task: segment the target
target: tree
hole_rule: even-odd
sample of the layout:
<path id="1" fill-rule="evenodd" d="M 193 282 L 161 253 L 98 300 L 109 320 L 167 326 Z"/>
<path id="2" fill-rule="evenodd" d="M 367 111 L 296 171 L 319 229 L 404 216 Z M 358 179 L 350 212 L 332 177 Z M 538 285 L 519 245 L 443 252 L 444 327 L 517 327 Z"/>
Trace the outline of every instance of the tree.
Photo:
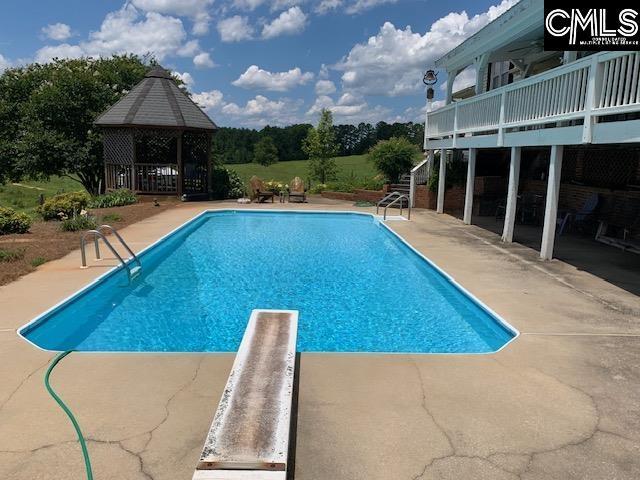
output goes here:
<path id="1" fill-rule="evenodd" d="M 405 138 L 392 137 L 388 140 L 379 141 L 369 152 L 369 158 L 374 164 L 377 170 L 385 176 L 390 183 L 397 183 L 402 175 L 409 172 L 419 152 L 417 147 Z"/>
<path id="2" fill-rule="evenodd" d="M 253 158 L 255 162 L 261 164 L 259 165 L 267 166 L 272 164 L 278 162 L 278 150 L 276 147 L 274 142 L 270 136 L 266 136 L 262 138 L 255 144 Z"/>
<path id="3" fill-rule="evenodd" d="M 104 172 L 102 141 L 102 133 L 93 126 L 94 119 L 120 99 L 136 84 L 142 79 L 149 68 L 138 56 L 125 55 L 101 59 L 88 58 L 61 60 L 57 59 L 47 64 L 33 64 L 5 71 L 0 77 L 0 181 L 25 177 L 35 179 L 46 179 L 53 175 L 67 176 L 78 181 L 92 194 L 97 194 Z"/>
<path id="4" fill-rule="evenodd" d="M 303 143 L 303 150 L 309 157 L 309 172 L 311 177 L 323 183 L 336 178 L 337 172 L 337 166 L 335 161 L 332 157 L 336 155 L 338 151 L 338 147 L 336 143 L 331 110 L 326 109 L 322 109 L 318 126 L 309 130 L 306 138 Z"/>

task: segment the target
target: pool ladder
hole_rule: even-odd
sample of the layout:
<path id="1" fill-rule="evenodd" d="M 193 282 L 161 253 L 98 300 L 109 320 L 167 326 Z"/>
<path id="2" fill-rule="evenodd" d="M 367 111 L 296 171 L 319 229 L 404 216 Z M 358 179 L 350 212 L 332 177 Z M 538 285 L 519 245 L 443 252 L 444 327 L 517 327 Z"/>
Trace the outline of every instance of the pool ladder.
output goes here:
<path id="1" fill-rule="evenodd" d="M 95 248 L 96 260 L 101 260 L 99 245 L 99 239 L 102 239 L 105 244 L 120 262 L 122 266 L 127 272 L 129 282 L 138 276 L 142 267 L 140 260 L 127 244 L 115 228 L 109 225 L 101 225 L 96 229 L 85 232 L 81 238 L 81 257 L 82 263 L 81 268 L 87 268 L 86 253 L 86 245 L 88 237 L 93 237 Z M 133 268 L 130 266 L 129 262 L 125 261 L 107 238 L 103 232 L 104 230 L 111 232 L 119 241 L 136 264 Z"/>
<path id="2" fill-rule="evenodd" d="M 383 216 L 383 220 L 386 220 L 387 212 L 388 207 L 393 206 L 396 202 L 400 201 L 400 216 L 402 216 L 403 206 L 403 200 L 407 200 L 407 209 L 408 211 L 407 220 L 410 220 L 411 210 L 411 206 L 409 198 L 406 194 L 401 194 L 397 191 L 395 191 L 390 193 L 378 202 L 376 206 L 376 215 L 378 215 L 380 206 L 386 201 L 391 199 L 391 198 L 395 197 L 391 202 L 387 203 L 384 207 Z"/>

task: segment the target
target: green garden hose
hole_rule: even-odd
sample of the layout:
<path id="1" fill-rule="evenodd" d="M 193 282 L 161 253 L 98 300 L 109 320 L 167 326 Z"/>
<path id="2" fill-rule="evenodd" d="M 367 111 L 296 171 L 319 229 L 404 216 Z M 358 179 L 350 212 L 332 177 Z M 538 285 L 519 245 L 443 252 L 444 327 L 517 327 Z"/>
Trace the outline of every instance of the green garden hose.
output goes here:
<path id="1" fill-rule="evenodd" d="M 49 382 L 49 378 L 52 371 L 59 362 L 72 351 L 65 351 L 56 356 L 45 373 L 44 381 L 46 389 L 52 397 L 58 404 L 70 419 L 77 434 L 80 443 L 85 464 L 87 480 L 93 480 L 91 464 L 85 440 L 78 423 L 71 411 L 53 389 Z"/>

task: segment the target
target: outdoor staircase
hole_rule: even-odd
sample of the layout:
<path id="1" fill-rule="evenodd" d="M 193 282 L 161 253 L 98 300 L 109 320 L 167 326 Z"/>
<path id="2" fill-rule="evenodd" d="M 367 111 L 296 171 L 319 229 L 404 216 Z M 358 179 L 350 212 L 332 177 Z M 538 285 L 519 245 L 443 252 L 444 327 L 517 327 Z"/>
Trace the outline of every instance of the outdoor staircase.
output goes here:
<path id="1" fill-rule="evenodd" d="M 411 177 L 409 173 L 403 175 L 400 179 L 399 183 L 389 185 L 388 193 L 395 192 L 396 191 L 402 195 L 406 195 L 407 199 L 403 199 L 394 204 L 389 208 L 400 208 L 400 204 L 402 201 L 402 208 L 408 208 L 408 198 L 410 198 L 410 179 Z M 395 198 L 391 198 L 380 204 L 381 207 L 383 207 L 394 201 Z"/>

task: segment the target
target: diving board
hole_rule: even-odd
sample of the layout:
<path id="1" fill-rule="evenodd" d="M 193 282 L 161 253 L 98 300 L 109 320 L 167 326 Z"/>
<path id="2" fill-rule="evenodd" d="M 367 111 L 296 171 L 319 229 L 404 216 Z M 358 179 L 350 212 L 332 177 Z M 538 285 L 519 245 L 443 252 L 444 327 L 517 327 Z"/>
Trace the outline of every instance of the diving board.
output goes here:
<path id="1" fill-rule="evenodd" d="M 286 310 L 253 310 L 204 445 L 202 453 L 192 480 L 282 480 L 286 479 L 294 382 L 298 312 Z"/>

